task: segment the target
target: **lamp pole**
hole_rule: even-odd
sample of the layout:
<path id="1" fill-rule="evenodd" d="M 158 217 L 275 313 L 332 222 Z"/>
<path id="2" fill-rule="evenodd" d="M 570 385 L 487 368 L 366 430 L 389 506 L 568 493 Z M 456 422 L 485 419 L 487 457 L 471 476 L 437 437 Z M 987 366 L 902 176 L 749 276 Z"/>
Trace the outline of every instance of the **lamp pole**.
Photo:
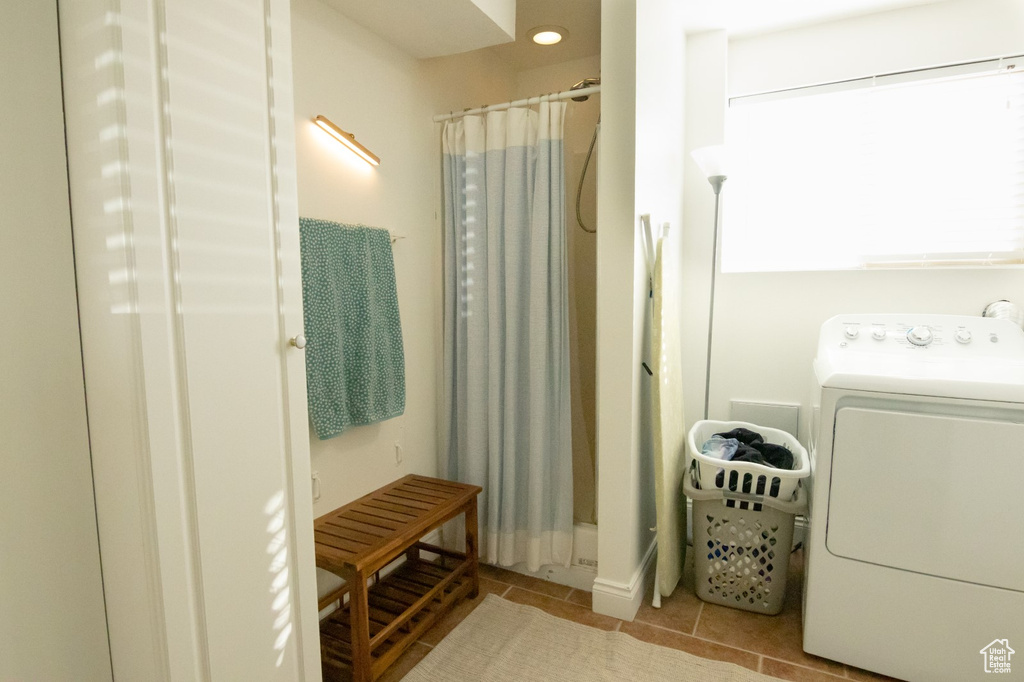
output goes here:
<path id="1" fill-rule="evenodd" d="M 710 384 L 711 369 L 715 288 L 716 282 L 719 221 L 720 194 L 727 175 L 712 175 L 707 178 L 715 193 L 715 203 L 713 241 L 711 268 L 711 280 L 709 302 L 709 316 L 707 350 L 704 410 L 704 419 L 708 420 L 709 416 Z"/>

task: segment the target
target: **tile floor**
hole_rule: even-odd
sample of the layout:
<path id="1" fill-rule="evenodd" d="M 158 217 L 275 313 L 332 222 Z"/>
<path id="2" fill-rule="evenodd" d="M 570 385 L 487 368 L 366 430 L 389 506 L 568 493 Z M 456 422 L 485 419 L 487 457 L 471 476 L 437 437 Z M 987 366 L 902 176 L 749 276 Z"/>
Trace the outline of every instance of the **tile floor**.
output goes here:
<path id="1" fill-rule="evenodd" d="M 661 609 L 651 607 L 649 595 L 632 623 L 593 613 L 590 593 L 494 567 L 481 565 L 481 594 L 477 599 L 463 602 L 425 634 L 380 679 L 386 682 L 398 682 L 410 670 L 490 593 L 515 602 L 536 607 L 556 616 L 606 630 L 618 630 L 644 641 L 685 651 L 701 657 L 731 662 L 776 678 L 798 682 L 834 682 L 839 679 L 858 680 L 885 680 L 892 679 L 803 653 L 801 645 L 801 600 L 803 553 L 799 551 L 792 555 L 784 611 L 776 616 L 766 616 L 705 603 L 694 595 L 692 568 L 689 557 L 682 582 L 671 597 L 663 599 Z"/>

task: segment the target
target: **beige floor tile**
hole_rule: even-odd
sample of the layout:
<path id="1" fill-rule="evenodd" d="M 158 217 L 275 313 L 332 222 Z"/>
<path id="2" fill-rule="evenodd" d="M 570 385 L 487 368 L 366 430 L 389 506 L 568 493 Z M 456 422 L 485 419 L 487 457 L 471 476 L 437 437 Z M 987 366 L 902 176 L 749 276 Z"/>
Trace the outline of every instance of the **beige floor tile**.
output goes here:
<path id="1" fill-rule="evenodd" d="M 686 554 L 682 576 L 674 592 L 668 597 L 662 597 L 661 608 L 655 609 L 651 604 L 653 593 L 653 584 L 646 594 L 643 603 L 634 620 L 682 632 L 686 634 L 692 634 L 703 602 L 694 594 L 693 559 L 693 550 L 688 548 Z"/>
<path id="2" fill-rule="evenodd" d="M 765 674 L 788 680 L 833 682 L 846 674 L 846 666 L 806 654 L 802 650 L 800 607 L 802 584 L 802 553 L 792 554 L 785 609 L 779 616 L 766 616 L 701 602 L 693 593 L 692 552 L 688 558 L 680 584 L 671 597 L 663 598 L 661 609 L 652 609 L 648 596 L 632 624 L 592 612 L 592 594 L 496 567 L 481 564 L 481 594 L 476 600 L 464 601 L 423 636 L 417 645 L 404 654 L 384 678 L 389 682 L 397 681 L 429 651 L 428 645 L 437 644 L 449 633 L 489 594 L 496 594 L 514 602 L 539 608 L 552 615 L 602 629 L 613 630 L 619 625 L 623 632 L 647 642 L 679 649 L 704 658 L 727 661 L 756 670 L 760 663 Z M 851 668 L 848 675 L 855 680 L 889 680 L 869 672 Z M 690 636 L 696 623 L 697 637 Z"/>
<path id="3" fill-rule="evenodd" d="M 397 682 L 405 677 L 426 655 L 430 653 L 431 648 L 419 642 L 414 642 L 397 660 L 392 666 L 388 668 L 382 676 L 378 678 L 378 682 Z"/>
<path id="4" fill-rule="evenodd" d="M 749 652 L 695 638 L 689 635 L 664 629 L 643 623 L 633 622 L 623 622 L 620 631 L 638 639 L 656 645 L 674 648 L 707 659 L 730 662 L 757 671 L 759 662 L 759 656 Z"/>
<path id="5" fill-rule="evenodd" d="M 763 658 L 761 672 L 769 676 L 793 682 L 835 682 L 840 679 L 844 679 L 840 671 L 839 676 L 815 670 L 768 658 Z"/>
<path id="6" fill-rule="evenodd" d="M 705 603 L 699 619 L 696 636 L 800 665 L 843 676 L 845 668 L 842 664 L 807 654 L 802 649 L 802 632 L 801 609 L 803 552 L 799 551 L 791 556 L 784 608 L 782 612 L 774 617 L 730 608 L 709 603 Z"/>
<path id="7" fill-rule="evenodd" d="M 585 607 L 583 608 L 592 609 L 592 593 L 587 591 L 574 589 L 570 593 L 566 600 L 570 602 Z"/>
<path id="8" fill-rule="evenodd" d="M 559 599 L 565 599 L 573 588 L 549 581 L 517 573 L 506 569 L 485 564 L 480 564 L 480 575 L 496 581 L 505 583 Z"/>
<path id="9" fill-rule="evenodd" d="M 692 577 L 688 582 L 685 575 L 671 596 L 662 598 L 661 607 L 656 609 L 651 604 L 651 599 L 653 592 L 649 590 L 644 601 L 635 617 L 635 621 L 651 624 L 692 635 L 703 603 L 693 592 Z"/>
<path id="10" fill-rule="evenodd" d="M 539 594 L 518 587 L 514 587 L 504 595 L 505 599 L 518 603 L 536 607 L 554 616 L 605 630 L 614 630 L 621 621 L 614 618 L 596 613 L 591 610 L 573 603 Z"/>
<path id="11" fill-rule="evenodd" d="M 378 682 L 398 682 L 422 660 L 433 648 L 418 641 L 412 644 L 391 666 L 384 671 Z M 323 682 L 352 682 L 352 669 L 347 666 L 322 666 Z"/>
<path id="12" fill-rule="evenodd" d="M 802 649 L 802 635 L 799 610 L 785 611 L 777 616 L 768 616 L 750 613 L 711 604 L 705 604 L 697 628 L 697 636 L 703 638 L 806 666 L 842 675 L 843 665 L 804 653 Z"/>
<path id="13" fill-rule="evenodd" d="M 459 603 L 420 637 L 420 641 L 432 646 L 436 645 L 448 634 L 483 601 L 487 594 L 493 594 L 500 596 L 510 589 L 509 585 L 480 577 L 480 594 L 473 600 L 463 600 Z"/>

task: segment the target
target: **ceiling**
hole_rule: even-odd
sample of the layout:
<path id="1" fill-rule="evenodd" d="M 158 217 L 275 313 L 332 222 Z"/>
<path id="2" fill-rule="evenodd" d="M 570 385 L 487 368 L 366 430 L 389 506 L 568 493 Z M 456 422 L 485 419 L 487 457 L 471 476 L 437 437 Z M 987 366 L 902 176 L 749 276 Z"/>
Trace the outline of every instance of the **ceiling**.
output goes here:
<path id="1" fill-rule="evenodd" d="M 522 71 L 600 54 L 601 0 L 516 0 L 515 42 L 507 42 L 511 31 L 498 26 L 481 7 L 481 0 L 378 0 L 322 0 L 415 57 L 427 57 L 464 52 L 480 48 L 491 50 L 514 71 Z M 733 35 L 747 35 L 912 6 L 948 2 L 952 0 L 665 0 L 681 3 L 683 26 L 687 33 L 723 28 Z M 553 47 L 536 45 L 529 38 L 530 29 L 551 25 L 567 28 L 568 36 Z"/>
<path id="2" fill-rule="evenodd" d="M 601 0 L 518 0 L 516 16 L 516 42 L 488 48 L 518 71 L 600 54 L 600 22 Z M 683 3 L 684 27 L 688 33 L 718 29 L 728 30 L 732 35 L 747 35 L 912 6 L 945 2 L 950 0 L 671 0 Z M 527 34 L 532 28 L 555 24 L 568 29 L 569 36 L 555 46 L 540 46 L 532 43 Z"/>
<path id="3" fill-rule="evenodd" d="M 516 17 L 516 42 L 488 48 L 508 64 L 514 71 L 527 70 L 550 64 L 555 64 L 600 54 L 601 0 L 517 0 Z M 568 29 L 568 36 L 556 45 L 543 46 L 533 43 L 528 34 L 532 28 L 551 25 L 558 26 Z"/>
<path id="4" fill-rule="evenodd" d="M 511 36 L 511 16 L 505 15 L 508 20 L 499 25 L 493 11 L 486 11 L 480 5 L 481 0 L 376 0 L 321 0 L 326 4 L 414 57 L 425 58 L 460 53 L 509 41 Z M 487 4 L 511 7 L 515 0 L 502 0 Z"/>
<path id="5" fill-rule="evenodd" d="M 687 32 L 693 32 L 725 28 L 733 35 L 761 33 L 804 25 L 912 6 L 932 4 L 949 0 L 714 0 L 682 0 L 684 20 Z"/>

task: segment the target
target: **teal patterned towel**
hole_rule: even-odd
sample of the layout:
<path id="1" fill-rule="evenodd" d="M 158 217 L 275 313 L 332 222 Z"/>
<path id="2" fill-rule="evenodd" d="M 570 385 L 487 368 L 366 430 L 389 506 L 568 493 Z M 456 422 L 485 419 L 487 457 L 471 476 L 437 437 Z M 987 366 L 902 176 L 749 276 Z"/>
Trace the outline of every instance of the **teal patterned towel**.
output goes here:
<path id="1" fill-rule="evenodd" d="M 354 426 L 369 424 L 402 415 L 405 408 L 405 375 L 404 354 L 390 237 L 386 230 L 361 226 L 351 226 L 323 220 L 300 218 L 301 255 L 305 322 L 307 391 L 310 417 L 320 440 L 334 437 Z"/>

